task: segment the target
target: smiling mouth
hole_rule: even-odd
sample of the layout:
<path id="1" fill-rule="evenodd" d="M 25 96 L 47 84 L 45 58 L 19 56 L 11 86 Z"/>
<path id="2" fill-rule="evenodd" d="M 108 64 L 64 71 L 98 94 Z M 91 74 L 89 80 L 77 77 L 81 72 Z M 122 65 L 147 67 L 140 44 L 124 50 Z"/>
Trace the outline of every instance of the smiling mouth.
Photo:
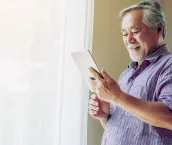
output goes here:
<path id="1" fill-rule="evenodd" d="M 131 47 L 127 49 L 132 50 L 134 51 L 139 49 L 141 47 L 139 46 L 135 47 Z"/>
<path id="2" fill-rule="evenodd" d="M 133 49 L 137 49 L 141 47 L 139 46 L 136 47 L 136 48 Z"/>
<path id="3" fill-rule="evenodd" d="M 130 50 L 135 50 L 141 47 L 140 46 L 139 44 L 128 44 L 127 48 Z"/>

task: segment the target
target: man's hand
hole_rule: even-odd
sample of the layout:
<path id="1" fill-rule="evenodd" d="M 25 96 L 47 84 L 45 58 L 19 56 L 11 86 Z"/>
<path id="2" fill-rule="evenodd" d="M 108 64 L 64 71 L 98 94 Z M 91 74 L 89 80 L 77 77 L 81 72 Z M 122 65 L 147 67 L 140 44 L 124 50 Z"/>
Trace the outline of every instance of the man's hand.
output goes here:
<path id="1" fill-rule="evenodd" d="M 110 103 L 103 101 L 99 99 L 98 98 L 95 94 L 92 94 L 90 99 L 89 102 L 89 114 L 94 118 L 99 120 L 104 128 L 105 128 L 108 118 L 110 114 Z"/>
<path id="2" fill-rule="evenodd" d="M 122 92 L 117 82 L 113 79 L 103 70 L 101 71 L 103 78 L 95 71 L 93 70 L 95 69 L 91 68 L 89 70 L 92 75 L 93 75 L 94 79 L 95 80 L 91 79 L 90 80 L 90 85 L 92 89 L 92 91 L 96 93 L 99 99 L 107 102 L 116 102 L 116 100 L 120 97 L 120 93 Z"/>
<path id="3" fill-rule="evenodd" d="M 94 93 L 92 96 L 91 94 L 91 99 L 89 101 L 89 114 L 94 118 L 99 120 L 103 120 L 107 119 L 107 118 L 109 115 L 110 111 L 110 107 L 109 103 L 105 102 L 106 101 L 102 101 L 99 99 L 98 98 Z"/>

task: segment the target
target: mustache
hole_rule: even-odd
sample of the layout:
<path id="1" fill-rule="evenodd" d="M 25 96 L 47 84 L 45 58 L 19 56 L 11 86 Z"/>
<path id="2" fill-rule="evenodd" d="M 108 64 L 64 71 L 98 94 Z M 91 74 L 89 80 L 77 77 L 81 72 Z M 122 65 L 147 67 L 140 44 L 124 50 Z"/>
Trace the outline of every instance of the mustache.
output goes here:
<path id="1" fill-rule="evenodd" d="M 140 46 L 141 45 L 132 43 L 131 45 L 131 43 L 127 45 L 127 48 L 130 49 L 134 49 Z"/>

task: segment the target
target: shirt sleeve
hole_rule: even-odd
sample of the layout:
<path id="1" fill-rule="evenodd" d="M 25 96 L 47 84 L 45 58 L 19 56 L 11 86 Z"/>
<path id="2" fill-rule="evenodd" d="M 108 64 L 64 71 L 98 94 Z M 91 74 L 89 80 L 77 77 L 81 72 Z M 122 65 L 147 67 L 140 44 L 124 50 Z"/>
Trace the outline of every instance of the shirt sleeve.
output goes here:
<path id="1" fill-rule="evenodd" d="M 169 67 L 163 70 L 162 71 L 161 75 L 159 76 L 156 88 L 156 94 L 158 101 L 162 102 L 163 103 L 171 110 L 172 110 L 172 65 L 169 66 Z"/>

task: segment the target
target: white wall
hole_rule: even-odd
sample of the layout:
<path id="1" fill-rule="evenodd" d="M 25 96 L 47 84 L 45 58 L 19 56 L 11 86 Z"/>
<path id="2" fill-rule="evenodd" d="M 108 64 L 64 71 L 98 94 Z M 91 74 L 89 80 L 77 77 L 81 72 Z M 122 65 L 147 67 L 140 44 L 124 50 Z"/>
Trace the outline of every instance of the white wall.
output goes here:
<path id="1" fill-rule="evenodd" d="M 171 18 L 172 11 L 172 7 L 171 9 L 172 4 L 172 0 L 164 0 L 163 3 L 164 10 L 166 15 L 167 27 L 167 33 L 166 42 L 168 45 L 170 50 L 172 51 L 172 38 L 171 40 L 172 34 L 172 16 Z"/>

